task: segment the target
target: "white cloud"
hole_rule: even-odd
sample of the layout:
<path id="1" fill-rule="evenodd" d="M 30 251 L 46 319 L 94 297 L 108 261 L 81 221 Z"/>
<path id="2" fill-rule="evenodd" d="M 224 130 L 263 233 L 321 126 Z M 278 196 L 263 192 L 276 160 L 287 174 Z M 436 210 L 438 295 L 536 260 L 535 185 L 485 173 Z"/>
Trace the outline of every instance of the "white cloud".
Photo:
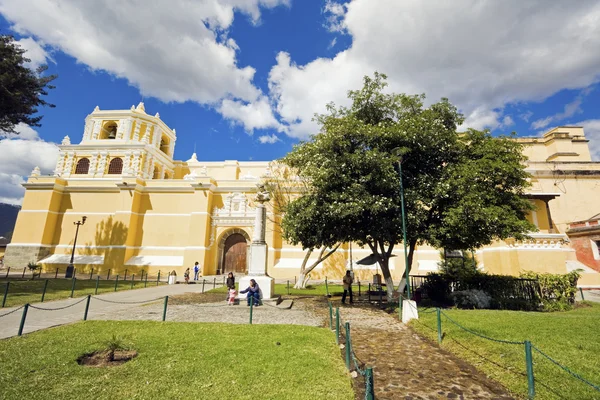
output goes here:
<path id="1" fill-rule="evenodd" d="M 331 41 L 329 45 L 328 44 L 328 49 L 332 49 L 337 43 L 337 39 L 335 36 Z"/>
<path id="2" fill-rule="evenodd" d="M 378 71 L 388 74 L 389 89 L 395 92 L 426 93 L 430 102 L 446 96 L 464 112 L 468 126 L 493 128 L 502 125 L 503 116 L 499 111 L 508 103 L 540 101 L 560 90 L 587 87 L 598 79 L 598 66 L 600 62 L 600 3 L 596 1 L 560 2 L 507 0 L 483 2 L 476 0 L 453 2 L 379 0 L 375 8 L 372 0 L 354 0 L 344 6 L 343 22 L 333 24 L 333 30 L 340 26 L 352 37 L 352 45 L 331 59 L 319 58 L 305 65 L 295 65 L 292 55 L 280 52 L 270 74 L 270 93 L 283 122 L 290 125 L 289 135 L 304 138 L 316 132 L 317 126 L 311 120 L 315 112 L 324 112 L 329 101 L 348 106 L 347 90 L 361 87 L 362 76 Z"/>
<path id="3" fill-rule="evenodd" d="M 502 122 L 502 126 L 505 127 L 509 127 L 515 124 L 514 121 L 511 116 L 507 115 L 503 118 Z"/>
<path id="4" fill-rule="evenodd" d="M 524 121 L 527 122 L 529 122 L 529 119 L 533 116 L 533 112 L 529 111 L 528 111 L 519 115 L 519 118 Z"/>
<path id="5" fill-rule="evenodd" d="M 338 32 L 342 33 L 345 32 L 344 17 L 346 12 L 346 8 L 344 4 L 334 1 L 330 0 L 326 0 L 326 3 L 323 12 L 326 16 L 326 22 L 325 27 L 331 32 Z"/>
<path id="6" fill-rule="evenodd" d="M 28 140 L 36 140 L 40 138 L 37 132 L 27 124 L 21 122 L 15 126 L 14 130 L 15 130 L 16 134 L 8 133 L 4 132 L 0 132 L 0 138 L 10 138 Z"/>
<path id="7" fill-rule="evenodd" d="M 27 63 L 29 68 L 33 69 L 37 69 L 40 65 L 47 64 L 47 59 L 51 59 L 49 55 L 43 47 L 37 41 L 30 37 L 26 37 L 28 38 L 23 38 L 15 42 L 27 51 L 23 55 L 31 61 Z"/>
<path id="8" fill-rule="evenodd" d="M 217 109 L 226 119 L 230 119 L 235 123 L 239 123 L 243 125 L 248 133 L 252 133 L 256 129 L 276 128 L 280 131 L 284 130 L 280 123 L 274 117 L 269 103 L 267 97 L 259 97 L 256 101 L 249 103 L 245 103 L 241 101 L 225 99 Z"/>
<path id="9" fill-rule="evenodd" d="M 572 125 L 579 126 L 583 126 L 585 135 L 589 142 L 589 146 L 592 160 L 596 161 L 600 161 L 600 119 L 591 119 L 578 122 Z"/>
<path id="10" fill-rule="evenodd" d="M 59 150 L 56 144 L 40 140 L 36 131 L 26 125 L 18 124 L 17 129 L 22 135 L 0 140 L 0 203 L 21 204 L 25 190 L 21 185 L 24 181 L 24 177 L 29 176 L 32 170 L 38 165 L 42 174 L 50 174 L 54 170 Z"/>
<path id="11" fill-rule="evenodd" d="M 281 140 L 274 134 L 270 134 L 272 135 L 263 135 L 258 138 L 259 142 L 263 144 L 273 144 Z"/>
<path id="12" fill-rule="evenodd" d="M 34 36 L 45 43 L 74 57 L 81 63 L 95 70 L 102 70 L 126 79 L 146 96 L 152 96 L 166 102 L 170 101 L 183 102 L 189 100 L 212 105 L 218 104 L 223 98 L 234 98 L 249 102 L 255 101 L 262 93 L 252 82 L 256 70 L 250 66 L 239 66 L 236 58 L 237 44 L 227 36 L 227 31 L 233 23 L 235 10 L 244 13 L 256 24 L 260 23 L 261 7 L 271 8 L 280 5 L 289 5 L 289 0 L 215 0 L 193 1 L 184 0 L 160 1 L 134 0 L 117 3 L 111 0 L 86 1 L 70 0 L 0 0 L 0 12 L 12 24 L 12 29 L 21 34 Z"/>
<path id="13" fill-rule="evenodd" d="M 586 88 L 571 102 L 565 105 L 563 112 L 558 113 L 551 116 L 536 120 L 530 125 L 534 129 L 538 129 L 547 127 L 550 123 L 557 122 L 570 117 L 574 115 L 582 112 L 581 105 L 585 96 L 592 90 L 590 88 Z"/>

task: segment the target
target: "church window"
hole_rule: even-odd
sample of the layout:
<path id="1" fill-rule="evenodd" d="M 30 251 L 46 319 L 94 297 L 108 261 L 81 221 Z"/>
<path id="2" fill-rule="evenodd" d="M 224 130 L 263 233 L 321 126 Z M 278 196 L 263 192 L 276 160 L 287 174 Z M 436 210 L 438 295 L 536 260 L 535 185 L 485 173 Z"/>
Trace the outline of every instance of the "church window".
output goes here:
<path id="1" fill-rule="evenodd" d="M 81 158 L 77 163 L 76 165 L 75 174 L 88 174 L 90 163 L 89 159 L 87 158 Z"/>
<path id="2" fill-rule="evenodd" d="M 109 123 L 105 125 L 101 135 L 101 139 L 115 139 L 117 134 L 117 124 L 114 122 L 109 122 Z"/>
<path id="3" fill-rule="evenodd" d="M 123 162 L 121 158 L 115 158 L 110 161 L 108 170 L 108 174 L 121 174 L 122 172 L 123 166 Z"/>
<path id="4" fill-rule="evenodd" d="M 170 143 L 169 139 L 165 136 L 164 135 L 161 139 L 160 144 L 160 150 L 167 155 L 169 155 L 170 147 Z"/>

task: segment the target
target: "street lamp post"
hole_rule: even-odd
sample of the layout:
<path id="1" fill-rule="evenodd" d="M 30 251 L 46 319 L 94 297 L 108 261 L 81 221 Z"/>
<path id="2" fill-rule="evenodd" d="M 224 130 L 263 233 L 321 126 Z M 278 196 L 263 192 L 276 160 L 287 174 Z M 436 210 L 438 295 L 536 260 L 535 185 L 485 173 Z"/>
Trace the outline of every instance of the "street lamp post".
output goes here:
<path id="1" fill-rule="evenodd" d="M 74 260 L 74 256 L 76 245 L 79 227 L 82 225 L 84 225 L 87 218 L 86 216 L 83 216 L 81 221 L 77 221 L 73 224 L 77 226 L 73 245 L 72 252 L 69 265 L 67 267 L 66 271 L 65 278 L 72 278 L 74 273 L 74 266 L 73 264 Z"/>
<path id="2" fill-rule="evenodd" d="M 404 260 L 405 262 L 405 274 L 407 293 L 409 301 L 411 298 L 410 275 L 409 277 L 410 266 L 408 264 L 407 240 L 406 227 L 406 219 L 405 214 L 403 182 L 402 169 L 403 155 L 404 149 L 399 148 L 395 148 L 392 152 L 398 156 L 398 164 L 400 185 L 401 205 L 401 211 L 403 234 Z"/>

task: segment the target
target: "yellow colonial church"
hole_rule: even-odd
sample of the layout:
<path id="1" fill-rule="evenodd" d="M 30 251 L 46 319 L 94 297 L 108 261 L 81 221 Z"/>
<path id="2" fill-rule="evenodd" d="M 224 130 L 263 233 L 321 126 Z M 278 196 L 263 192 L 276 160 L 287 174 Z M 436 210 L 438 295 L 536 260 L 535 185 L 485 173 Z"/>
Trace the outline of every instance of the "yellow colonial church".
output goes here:
<path id="1" fill-rule="evenodd" d="M 70 259 L 77 223 L 85 216 L 85 223 L 79 227 L 74 262 L 78 272 L 90 271 L 119 273 L 126 269 L 133 274 L 142 270 L 153 275 L 176 270 L 179 276 L 197 261 L 201 264 L 205 275 L 220 274 L 232 271 L 242 275 L 248 270 L 248 253 L 254 225 L 255 209 L 253 198 L 257 185 L 272 175 L 272 163 L 228 160 L 220 162 L 203 162 L 194 154 L 186 161 L 173 160 L 176 135 L 160 118 L 146 113 L 144 103 L 127 110 L 101 110 L 97 107 L 86 119 L 83 135 L 79 144 L 72 144 L 69 136 L 63 139 L 54 175 L 42 176 L 36 168 L 25 184 L 26 192 L 11 243 L 7 247 L 5 262 L 9 267 L 22 267 L 32 260 L 47 269 L 65 268 Z M 479 268 L 490 273 L 515 274 L 525 270 L 565 273 L 574 269 L 584 269 L 581 286 L 600 286 L 600 268 L 582 263 L 567 234 L 570 222 L 587 220 L 600 212 L 600 162 L 592 162 L 587 140 L 581 127 L 558 127 L 541 137 L 516 139 L 524 144 L 533 183 L 527 196 L 538 208 L 528 218 L 540 229 L 523 242 L 507 240 L 479 250 L 476 254 Z M 267 271 L 270 276 L 281 279 L 297 276 L 305 254 L 301 248 L 290 245 L 281 238 L 276 216 L 271 211 L 265 228 L 268 251 Z M 352 266 L 363 280 L 376 272 L 378 265 L 357 265 L 356 261 L 370 254 L 370 250 L 344 245 L 312 274 L 313 278 L 340 278 L 352 258 Z M 411 274 L 420 275 L 436 270 L 440 251 L 423 245 L 416 252 Z M 403 256 L 391 259 L 391 268 L 395 281 L 404 273 Z"/>

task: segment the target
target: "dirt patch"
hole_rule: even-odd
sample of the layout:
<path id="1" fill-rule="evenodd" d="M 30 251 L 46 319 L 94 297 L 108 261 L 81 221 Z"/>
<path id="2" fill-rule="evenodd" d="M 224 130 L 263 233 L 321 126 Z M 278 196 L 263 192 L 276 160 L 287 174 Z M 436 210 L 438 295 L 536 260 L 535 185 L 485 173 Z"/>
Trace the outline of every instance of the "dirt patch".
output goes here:
<path id="1" fill-rule="evenodd" d="M 225 302 L 227 298 L 227 293 L 212 293 L 187 293 L 173 296 L 169 296 L 169 305 L 201 304 L 208 303 Z"/>
<path id="2" fill-rule="evenodd" d="M 79 365 L 91 367 L 109 367 L 121 365 L 131 360 L 137 356 L 137 352 L 133 350 L 116 350 L 111 358 L 109 349 L 81 355 L 77 360 Z"/>

